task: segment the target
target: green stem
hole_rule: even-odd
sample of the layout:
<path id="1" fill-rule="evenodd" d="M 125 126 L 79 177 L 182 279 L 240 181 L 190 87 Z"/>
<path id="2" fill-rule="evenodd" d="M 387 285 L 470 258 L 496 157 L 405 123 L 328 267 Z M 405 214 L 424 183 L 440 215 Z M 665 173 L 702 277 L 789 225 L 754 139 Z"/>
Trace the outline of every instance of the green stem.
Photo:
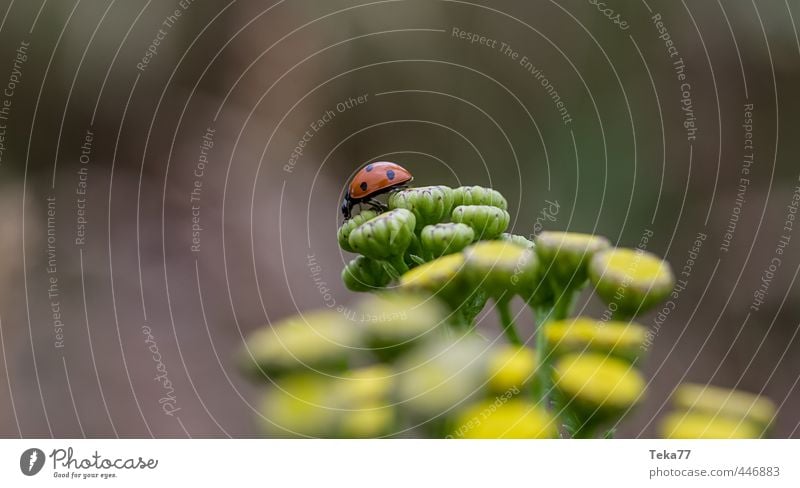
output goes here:
<path id="1" fill-rule="evenodd" d="M 463 305 L 453 310 L 449 317 L 449 322 L 453 327 L 454 329 L 463 331 L 464 330 L 468 330 L 470 327 L 470 323 L 465 312 Z"/>
<path id="2" fill-rule="evenodd" d="M 482 290 L 479 289 L 474 291 L 470 297 L 462 303 L 461 307 L 463 308 L 465 319 L 470 329 L 474 324 L 474 319 L 482 310 L 484 308 L 488 298 Z"/>
<path id="3" fill-rule="evenodd" d="M 545 324 L 548 322 L 553 313 L 553 308 L 533 308 L 536 324 L 535 339 L 535 346 L 536 356 L 539 362 L 539 366 L 537 370 L 538 384 L 538 389 L 536 392 L 536 397 L 541 403 L 544 408 L 549 408 L 549 393 L 552 387 L 551 374 L 551 360 L 544 331 Z"/>
<path id="4" fill-rule="evenodd" d="M 566 289 L 556 294 L 556 301 L 553 307 L 552 312 L 548 320 L 563 320 L 569 317 L 573 308 L 575 300 L 578 294 L 577 290 L 571 289 Z"/>
<path id="5" fill-rule="evenodd" d="M 506 298 L 501 298 L 496 300 L 497 307 L 500 317 L 504 332 L 510 343 L 514 345 L 521 346 L 522 342 L 516 330 L 516 327 L 510 309 L 510 300 Z"/>
<path id="6" fill-rule="evenodd" d="M 388 261 L 400 276 L 409 270 L 408 266 L 405 261 L 402 255 L 400 256 L 394 256 Z"/>
<path id="7" fill-rule="evenodd" d="M 573 438 L 578 439 L 589 439 L 594 437 L 594 433 L 595 429 L 593 424 L 592 426 L 589 422 L 583 422 L 575 431 L 573 434 Z"/>
<path id="8" fill-rule="evenodd" d="M 616 311 L 612 312 L 611 317 L 612 320 L 616 321 L 629 322 L 633 319 L 633 315 L 625 313 L 624 313 L 618 309 Z"/>
<path id="9" fill-rule="evenodd" d="M 545 408 L 550 408 L 550 392 L 553 386 L 551 377 L 552 361 L 544 332 L 545 327 L 550 321 L 566 319 L 571 313 L 574 300 L 577 295 L 576 290 L 555 290 L 556 302 L 549 307 L 532 307 L 537 325 L 535 336 L 535 349 L 537 357 L 540 363 L 537 371 L 538 383 L 538 389 L 536 396 Z"/>

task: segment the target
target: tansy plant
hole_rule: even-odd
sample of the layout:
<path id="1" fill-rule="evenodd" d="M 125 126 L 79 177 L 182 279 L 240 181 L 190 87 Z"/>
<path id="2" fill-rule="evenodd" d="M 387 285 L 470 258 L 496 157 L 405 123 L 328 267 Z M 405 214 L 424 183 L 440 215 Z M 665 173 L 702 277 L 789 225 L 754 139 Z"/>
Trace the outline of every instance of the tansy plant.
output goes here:
<path id="1" fill-rule="evenodd" d="M 364 210 L 343 223 L 337 237 L 342 250 L 357 254 L 342 270 L 342 280 L 350 291 L 367 292 L 354 308 L 341 312 L 310 312 L 275 323 L 252 334 L 240 356 L 243 370 L 268 385 L 260 415 L 265 434 L 312 437 L 362 437 L 407 436 L 462 438 L 526 438 L 611 436 L 622 417 L 643 401 L 647 381 L 640 370 L 648 331 L 634 319 L 669 296 L 675 281 L 669 264 L 647 251 L 613 247 L 606 237 L 568 232 L 542 232 L 532 240 L 507 232 L 510 219 L 506 199 L 496 190 L 474 186 L 452 189 L 442 185 L 404 189 L 390 194 L 386 211 Z M 664 418 L 659 429 L 665 437 L 759 437 L 767 431 L 776 410 L 769 400 L 745 393 L 695 385 L 682 385 L 672 397 L 676 410 Z M 571 316 L 576 295 L 588 285 L 606 305 L 611 321 Z M 476 331 L 475 318 L 489 303 L 497 312 L 505 340 L 489 341 Z M 520 336 L 510 304 L 514 298 L 525 303 L 537 325 L 533 338 Z"/>

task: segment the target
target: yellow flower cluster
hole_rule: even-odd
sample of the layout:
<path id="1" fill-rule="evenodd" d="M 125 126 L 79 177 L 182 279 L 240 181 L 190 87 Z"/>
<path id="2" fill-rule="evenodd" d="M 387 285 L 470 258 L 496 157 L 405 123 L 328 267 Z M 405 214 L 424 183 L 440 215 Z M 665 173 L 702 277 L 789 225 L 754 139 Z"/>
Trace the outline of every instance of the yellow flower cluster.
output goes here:
<path id="1" fill-rule="evenodd" d="M 430 296 L 396 293 L 367 296 L 349 315 L 327 312 L 312 312 L 289 318 L 253 332 L 239 357 L 243 368 L 269 385 L 261 405 L 261 426 L 266 435 L 280 437 L 376 437 L 398 435 L 414 435 L 426 437 L 445 437 L 457 429 L 467 410 L 479 403 L 492 403 L 502 398 L 503 408 L 491 407 L 493 418 L 468 436 L 486 436 L 501 429 L 509 436 L 556 436 L 555 421 L 540 407 L 530 410 L 528 400 L 524 400 L 526 389 L 535 385 L 538 363 L 534 352 L 529 348 L 490 343 L 473 333 L 455 333 L 446 324 L 448 309 Z"/>
<path id="2" fill-rule="evenodd" d="M 613 247 L 608 238 L 592 234 L 545 231 L 530 239 L 505 232 L 511 220 L 506 199 L 496 190 L 474 186 L 459 187 L 434 186 L 401 190 L 389 195 L 387 212 L 364 211 L 344 223 L 337 234 L 341 249 L 361 254 L 346 265 L 341 277 L 349 290 L 374 293 L 361 302 L 352 313 L 303 315 L 253 334 L 243 357 L 245 368 L 274 382 L 263 409 L 268 433 L 319 436 L 354 436 L 413 435 L 454 438 L 579 437 L 610 436 L 622 418 L 645 398 L 647 382 L 641 371 L 649 332 L 634 320 L 673 293 L 675 279 L 669 263 L 642 248 Z M 698 385 L 682 385 L 673 396 L 675 411 L 664 418 L 660 428 L 665 437 L 759 437 L 767 431 L 776 410 L 769 400 L 740 392 Z M 571 316 L 574 300 L 588 284 L 607 309 L 602 319 Z M 494 301 L 506 343 L 476 333 L 475 319 L 489 300 Z M 534 314 L 536 329 L 523 334 L 510 305 L 515 298 Z"/>

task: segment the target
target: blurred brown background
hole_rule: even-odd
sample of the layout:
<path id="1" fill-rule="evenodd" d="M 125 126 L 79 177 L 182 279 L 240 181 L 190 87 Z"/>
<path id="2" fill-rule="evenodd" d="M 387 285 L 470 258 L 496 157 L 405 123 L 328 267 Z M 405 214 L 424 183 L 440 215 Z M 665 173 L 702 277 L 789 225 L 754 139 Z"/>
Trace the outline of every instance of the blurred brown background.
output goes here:
<path id="1" fill-rule="evenodd" d="M 557 202 L 558 211 L 543 228 L 603 233 L 620 245 L 635 246 L 648 229 L 655 234 L 647 246 L 682 271 L 698 234 L 706 234 L 684 290 L 661 326 L 652 312 L 641 321 L 658 332 L 645 368 L 651 380 L 647 402 L 625 422 L 621 435 L 649 437 L 671 391 L 680 381 L 698 381 L 763 393 L 781 406 L 774 435 L 800 437 L 798 266 L 800 235 L 783 230 L 798 180 L 800 45 L 794 19 L 800 16 L 800 5 L 790 1 L 646 2 L 531 1 L 230 1 L 0 1 L 0 77 L 3 142 L 0 172 L 0 436 L 256 436 L 258 391 L 238 374 L 232 358 L 248 331 L 298 311 L 352 303 L 357 297 L 343 288 L 338 275 L 346 259 L 335 244 L 339 202 L 350 175 L 366 161 L 388 159 L 410 168 L 419 184 L 489 184 L 508 197 L 515 233 L 532 235 L 542 211 Z M 758 310 L 750 308 L 783 234 L 790 237 Z M 752 104 L 753 163 L 743 183 L 745 104 Z M 320 265 L 325 290 L 311 278 L 311 259 Z M 602 305 L 593 299 L 584 302 L 586 313 L 602 314 Z M 457 35 L 462 31 L 487 37 L 476 44 Z M 301 155 L 291 155 L 307 130 L 310 135 Z M 658 17 L 678 52 L 671 57 Z M 680 80 L 673 61 L 684 60 L 686 80 Z M 572 121 L 564 123 L 554 92 Z M 346 102 L 363 95 L 365 103 Z"/>

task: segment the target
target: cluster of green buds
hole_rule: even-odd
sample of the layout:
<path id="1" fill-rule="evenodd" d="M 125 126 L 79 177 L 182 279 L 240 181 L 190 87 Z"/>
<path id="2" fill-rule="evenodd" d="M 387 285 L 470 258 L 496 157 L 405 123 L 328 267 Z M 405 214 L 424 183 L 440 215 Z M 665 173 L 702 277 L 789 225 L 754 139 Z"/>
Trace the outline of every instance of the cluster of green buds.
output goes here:
<path id="1" fill-rule="evenodd" d="M 641 372 L 649 331 L 634 320 L 671 294 L 675 279 L 668 263 L 645 250 L 614 247 L 608 239 L 599 235 L 546 231 L 530 238 L 506 232 L 510 222 L 507 200 L 496 190 L 476 186 L 460 187 L 432 186 L 391 192 L 385 213 L 366 209 L 343 223 L 337 234 L 341 249 L 357 254 L 342 270 L 342 281 L 351 291 L 368 292 L 351 311 L 305 313 L 253 332 L 240 358 L 243 370 L 269 387 L 261 409 L 265 434 L 324 437 L 363 437 L 406 436 L 462 438 L 527 438 L 611 436 L 619 422 L 645 398 L 647 382 Z M 661 430 L 666 437 L 760 436 L 768 429 L 775 407 L 766 399 L 684 385 L 672 397 L 677 410 L 665 418 Z M 584 290 L 592 290 L 608 310 L 601 319 L 571 315 L 576 297 Z M 491 337 L 488 329 L 477 330 L 476 318 L 489 304 L 497 313 L 503 336 Z M 526 331 L 517 327 L 527 316 L 536 326 Z"/>
<path id="2" fill-rule="evenodd" d="M 391 193 L 388 199 L 388 211 L 380 214 L 372 210 L 365 210 L 344 222 L 338 232 L 338 243 L 344 251 L 360 254 L 362 258 L 351 261 L 343 272 L 343 281 L 350 290 L 362 292 L 388 287 L 389 283 L 410 269 L 446 255 L 457 253 L 476 241 L 497 239 L 506 231 L 510 221 L 505 198 L 497 191 L 476 186 L 455 188 L 440 185 L 405 189 Z"/>
<path id="3" fill-rule="evenodd" d="M 709 385 L 686 383 L 677 387 L 673 393 L 671 400 L 675 409 L 663 418 L 659 428 L 662 437 L 681 439 L 692 438 L 711 439 L 740 439 L 764 437 L 768 432 L 776 413 L 776 405 L 766 397 L 738 390 L 728 389 Z"/>

